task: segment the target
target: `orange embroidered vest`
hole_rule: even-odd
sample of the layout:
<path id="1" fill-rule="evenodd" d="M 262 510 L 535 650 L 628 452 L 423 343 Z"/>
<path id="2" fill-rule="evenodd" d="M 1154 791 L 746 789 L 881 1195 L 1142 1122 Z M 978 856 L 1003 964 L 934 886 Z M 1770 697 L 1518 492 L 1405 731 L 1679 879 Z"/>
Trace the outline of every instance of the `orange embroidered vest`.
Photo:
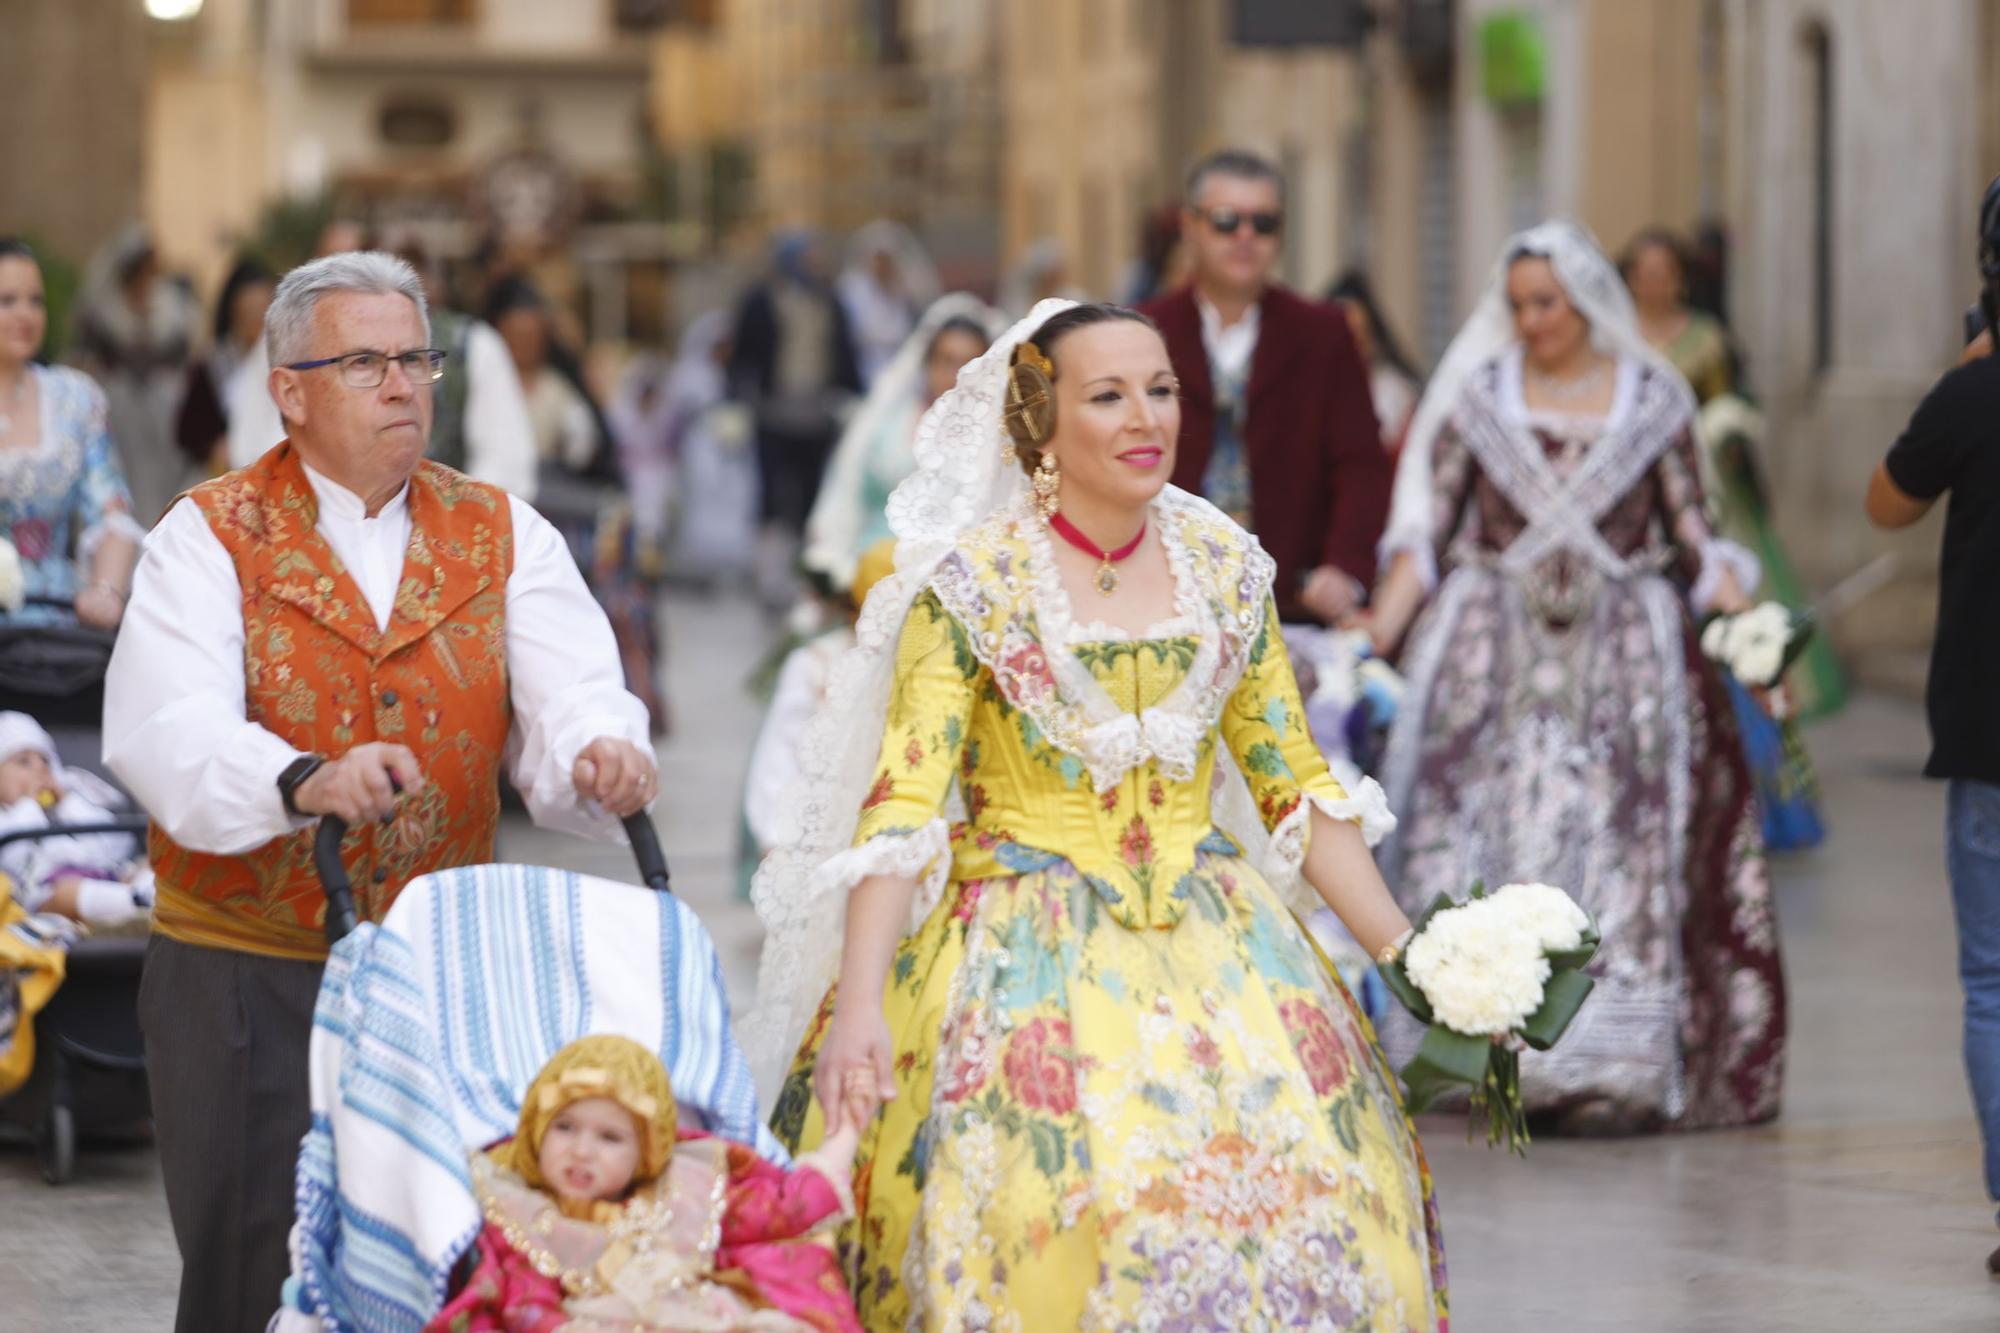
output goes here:
<path id="1" fill-rule="evenodd" d="M 200 485 L 189 492 L 234 562 L 242 589 L 247 717 L 299 749 L 336 758 L 357 745 L 378 741 L 404 744 L 415 752 L 426 783 L 401 798 L 391 823 L 352 830 L 342 846 L 362 919 L 379 919 L 407 880 L 430 871 L 491 860 L 498 817 L 498 786 L 512 713 L 505 659 L 505 586 L 513 564 L 511 513 L 505 493 L 435 463 L 422 462 L 409 484 L 410 541 L 386 633 L 339 558 L 316 530 L 317 501 L 302 464 L 287 442 L 248 467 Z M 162 935 L 189 943 L 302 960 L 325 957 L 323 892 L 311 860 L 316 824 L 237 856 L 208 855 L 180 847 L 155 825 L 148 844 L 159 887 L 154 922 Z"/>

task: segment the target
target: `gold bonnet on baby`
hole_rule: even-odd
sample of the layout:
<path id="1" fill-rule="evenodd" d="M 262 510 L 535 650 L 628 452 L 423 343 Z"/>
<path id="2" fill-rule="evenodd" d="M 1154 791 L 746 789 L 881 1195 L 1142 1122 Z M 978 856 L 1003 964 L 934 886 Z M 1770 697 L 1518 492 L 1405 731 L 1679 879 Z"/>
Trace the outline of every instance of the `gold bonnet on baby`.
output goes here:
<path id="1" fill-rule="evenodd" d="M 593 1098 L 608 1098 L 633 1114 L 641 1127 L 640 1161 L 633 1182 L 635 1188 L 659 1177 L 672 1156 L 677 1137 L 678 1110 L 669 1077 L 659 1058 L 638 1042 L 613 1034 L 598 1034 L 579 1039 L 562 1048 L 546 1064 L 526 1091 L 516 1137 L 492 1152 L 495 1163 L 516 1173 L 530 1188 L 549 1190 L 540 1172 L 538 1158 L 549 1124 L 570 1104 Z"/>

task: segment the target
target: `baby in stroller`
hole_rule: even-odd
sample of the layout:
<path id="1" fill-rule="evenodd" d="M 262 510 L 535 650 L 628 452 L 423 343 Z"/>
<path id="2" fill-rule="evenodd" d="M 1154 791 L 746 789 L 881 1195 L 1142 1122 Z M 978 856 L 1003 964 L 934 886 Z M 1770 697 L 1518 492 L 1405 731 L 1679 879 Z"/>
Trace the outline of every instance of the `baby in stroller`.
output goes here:
<path id="1" fill-rule="evenodd" d="M 608 1034 L 585 1037 L 559 1050 L 527 1089 L 517 1134 L 472 1156 L 473 1183 L 486 1223 L 477 1241 L 471 1279 L 428 1325 L 441 1333 L 495 1329 L 523 1331 L 661 1329 L 728 1331 L 855 1330 L 860 1326 L 831 1247 L 815 1240 L 852 1214 L 851 1173 L 859 1126 L 868 1110 L 862 1093 L 838 1132 L 787 1170 L 726 1139 L 679 1128 L 674 1090 L 658 1056 L 631 1039 Z"/>
<path id="2" fill-rule="evenodd" d="M 145 917 L 152 910 L 153 880 L 137 838 L 131 833 L 72 834 L 0 843 L 0 873 L 11 879 L 15 901 L 26 912 L 54 914 L 100 928 L 118 927 Z M 0 711 L 0 835 L 34 829 L 99 826 L 114 821 L 123 802 L 115 788 L 91 772 L 63 767 L 53 739 L 32 717 L 17 711 Z"/>

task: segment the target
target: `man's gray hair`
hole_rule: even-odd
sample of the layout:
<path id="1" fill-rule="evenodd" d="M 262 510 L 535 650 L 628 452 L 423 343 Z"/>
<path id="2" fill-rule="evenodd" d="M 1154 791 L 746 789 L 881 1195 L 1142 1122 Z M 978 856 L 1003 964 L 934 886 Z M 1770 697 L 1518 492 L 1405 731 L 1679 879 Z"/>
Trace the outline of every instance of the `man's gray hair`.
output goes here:
<path id="1" fill-rule="evenodd" d="M 1225 149 L 1210 154 L 1197 161 L 1186 176 L 1185 203 L 1188 208 L 1198 208 L 1202 189 L 1211 176 L 1221 176 L 1254 181 L 1268 181 L 1276 187 L 1282 207 L 1286 194 L 1286 183 L 1282 172 L 1269 159 L 1243 149 Z"/>
<path id="2" fill-rule="evenodd" d="M 279 367 L 310 358 L 313 318 L 317 304 L 322 295 L 341 292 L 405 296 L 414 304 L 424 328 L 424 341 L 429 342 L 430 330 L 427 302 L 421 278 L 406 261 L 383 251 L 351 251 L 312 260 L 289 271 L 278 284 L 266 315 L 265 324 L 270 365 Z"/>

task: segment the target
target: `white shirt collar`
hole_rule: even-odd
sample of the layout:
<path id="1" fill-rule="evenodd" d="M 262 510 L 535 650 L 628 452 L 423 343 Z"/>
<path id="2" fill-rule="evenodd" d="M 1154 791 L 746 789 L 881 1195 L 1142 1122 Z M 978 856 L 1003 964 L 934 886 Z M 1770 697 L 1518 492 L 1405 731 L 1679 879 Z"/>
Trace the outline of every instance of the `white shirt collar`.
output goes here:
<path id="1" fill-rule="evenodd" d="M 1257 343 L 1261 321 L 1261 303 L 1252 303 L 1236 323 L 1224 327 L 1218 310 L 1196 289 L 1194 296 L 1200 321 L 1204 346 L 1213 364 L 1225 375 L 1233 377 L 1246 372 Z"/>
<path id="2" fill-rule="evenodd" d="M 300 460 L 318 501 L 321 517 L 352 523 L 368 521 L 365 499 Z M 374 517 L 378 520 L 401 518 L 407 507 L 409 488 L 407 482 L 381 509 Z"/>

